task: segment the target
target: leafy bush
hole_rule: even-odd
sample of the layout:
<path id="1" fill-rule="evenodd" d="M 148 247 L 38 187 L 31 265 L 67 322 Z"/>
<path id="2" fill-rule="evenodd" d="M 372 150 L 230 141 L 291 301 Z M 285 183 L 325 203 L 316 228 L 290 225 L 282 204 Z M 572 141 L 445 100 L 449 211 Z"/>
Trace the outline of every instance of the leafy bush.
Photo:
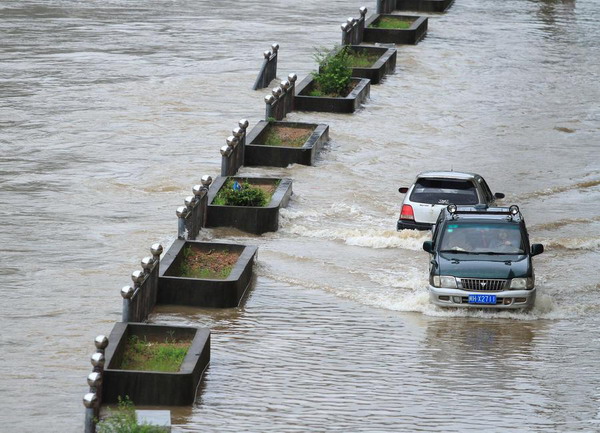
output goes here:
<path id="1" fill-rule="evenodd" d="M 241 182 L 241 189 L 234 189 L 234 179 L 229 179 L 223 186 L 214 199 L 212 203 L 217 205 L 240 206 L 252 206 L 261 207 L 267 205 L 269 200 L 266 193 L 261 189 L 251 185 L 247 182 Z"/>
<path id="2" fill-rule="evenodd" d="M 109 416 L 97 424 L 97 433 L 163 433 L 166 431 L 162 428 L 157 426 L 145 425 L 138 425 L 135 412 L 135 409 L 132 402 L 126 397 L 125 399 L 119 399 L 118 409 L 115 411 L 111 411 Z"/>
<path id="3" fill-rule="evenodd" d="M 314 57 L 319 65 L 319 71 L 312 74 L 317 87 L 317 90 L 326 95 L 344 95 L 348 91 L 351 81 L 352 69 L 350 65 L 349 51 L 348 47 L 344 46 L 337 50 L 336 55 L 331 55 L 323 50 L 317 48 Z"/>

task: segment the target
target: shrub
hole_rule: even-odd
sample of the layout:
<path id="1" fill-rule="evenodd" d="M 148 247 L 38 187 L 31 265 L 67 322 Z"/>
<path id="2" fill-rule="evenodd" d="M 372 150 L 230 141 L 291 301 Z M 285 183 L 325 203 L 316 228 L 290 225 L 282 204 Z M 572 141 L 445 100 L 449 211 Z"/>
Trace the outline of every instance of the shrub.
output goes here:
<path id="1" fill-rule="evenodd" d="M 242 182 L 239 190 L 234 189 L 234 179 L 229 179 L 223 186 L 212 202 L 217 205 L 240 206 L 255 206 L 260 207 L 265 206 L 268 202 L 267 194 L 261 189 L 251 185 L 247 182 Z"/>
<path id="2" fill-rule="evenodd" d="M 161 427 L 148 425 L 138 425 L 135 412 L 135 409 L 132 402 L 127 398 L 123 399 L 119 398 L 118 410 L 112 411 L 109 416 L 97 424 L 97 433 L 164 433 L 165 430 Z"/>
<path id="3" fill-rule="evenodd" d="M 347 92 L 351 82 L 352 69 L 350 65 L 349 50 L 347 47 L 342 47 L 333 56 L 323 50 L 317 48 L 314 57 L 319 65 L 319 71 L 312 74 L 319 91 L 323 94 L 342 95 Z"/>

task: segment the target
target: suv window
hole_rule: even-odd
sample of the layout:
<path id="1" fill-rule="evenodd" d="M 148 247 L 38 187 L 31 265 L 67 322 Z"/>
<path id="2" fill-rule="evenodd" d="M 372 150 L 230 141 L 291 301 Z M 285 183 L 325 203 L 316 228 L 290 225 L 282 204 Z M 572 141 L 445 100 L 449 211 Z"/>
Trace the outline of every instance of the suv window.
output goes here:
<path id="1" fill-rule="evenodd" d="M 497 223 L 453 222 L 446 225 L 441 235 L 440 251 L 461 251 L 473 253 L 506 254 L 524 254 L 525 249 L 521 230 L 518 225 Z"/>
<path id="2" fill-rule="evenodd" d="M 477 192 L 475 186 L 471 181 L 462 180 L 430 179 L 422 178 L 417 180 L 410 197 L 411 201 L 419 203 L 438 204 L 474 205 L 479 203 Z"/>
<path id="3" fill-rule="evenodd" d="M 478 178 L 478 181 L 482 189 L 487 201 L 490 203 L 494 201 L 494 197 L 489 187 L 483 178 Z"/>

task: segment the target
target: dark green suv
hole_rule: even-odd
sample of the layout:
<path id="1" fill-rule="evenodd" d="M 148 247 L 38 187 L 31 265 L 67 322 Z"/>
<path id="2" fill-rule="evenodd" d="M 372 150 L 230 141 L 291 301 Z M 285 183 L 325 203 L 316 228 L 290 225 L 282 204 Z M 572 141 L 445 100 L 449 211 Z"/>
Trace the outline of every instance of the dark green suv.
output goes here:
<path id="1" fill-rule="evenodd" d="M 543 244 L 530 244 L 525 222 L 517 206 L 505 207 L 490 207 L 479 205 L 473 207 L 451 205 L 442 210 L 434 227 L 432 240 L 424 242 L 423 249 L 431 254 L 429 291 L 431 303 L 443 307 L 459 307 L 509 309 L 530 309 L 535 303 L 536 291 L 532 257 L 544 252 Z"/>

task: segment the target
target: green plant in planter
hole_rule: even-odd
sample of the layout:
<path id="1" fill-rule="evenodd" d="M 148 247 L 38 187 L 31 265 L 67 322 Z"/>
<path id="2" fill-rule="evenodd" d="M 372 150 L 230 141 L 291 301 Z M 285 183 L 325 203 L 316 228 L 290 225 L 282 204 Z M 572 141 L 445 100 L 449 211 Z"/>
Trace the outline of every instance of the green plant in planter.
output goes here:
<path id="1" fill-rule="evenodd" d="M 381 17 L 378 21 L 369 27 L 375 28 L 388 29 L 409 29 L 414 21 L 396 17 Z"/>
<path id="2" fill-rule="evenodd" d="M 119 397 L 118 409 L 115 411 L 111 411 L 109 416 L 97 424 L 97 433 L 164 433 L 164 428 L 145 424 L 143 425 L 138 425 L 133 404 L 128 398 L 122 399 Z"/>
<path id="3" fill-rule="evenodd" d="M 349 61 L 350 65 L 354 68 L 369 68 L 380 58 L 380 54 L 373 54 L 358 52 L 351 51 L 349 54 Z"/>
<path id="4" fill-rule="evenodd" d="M 312 96 L 336 96 L 345 95 L 350 87 L 352 71 L 350 64 L 349 51 L 347 47 L 342 47 L 332 56 L 323 49 L 317 48 L 314 57 L 319 66 L 319 71 L 312 74 L 315 82 L 315 87 L 310 94 Z"/>
<path id="5" fill-rule="evenodd" d="M 237 182 L 232 179 L 228 179 L 213 200 L 213 204 L 217 205 L 236 206 L 249 206 L 262 207 L 267 205 L 269 201 L 266 193 L 260 188 L 251 185 L 247 182 L 237 183 L 242 188 L 235 188 L 234 186 Z"/>
<path id="6" fill-rule="evenodd" d="M 179 274 L 181 277 L 202 279 L 223 279 L 227 278 L 234 267 L 228 263 L 237 261 L 238 254 L 229 251 L 229 249 L 221 250 L 195 251 L 190 244 L 184 248 L 182 252 L 183 258 L 179 268 Z"/>
<path id="7" fill-rule="evenodd" d="M 190 344 L 178 341 L 173 338 L 167 338 L 164 342 L 153 342 L 147 341 L 145 337 L 142 339 L 133 334 L 129 339 L 121 364 L 121 369 L 126 370 L 161 371 L 178 371 L 187 353 Z"/>

